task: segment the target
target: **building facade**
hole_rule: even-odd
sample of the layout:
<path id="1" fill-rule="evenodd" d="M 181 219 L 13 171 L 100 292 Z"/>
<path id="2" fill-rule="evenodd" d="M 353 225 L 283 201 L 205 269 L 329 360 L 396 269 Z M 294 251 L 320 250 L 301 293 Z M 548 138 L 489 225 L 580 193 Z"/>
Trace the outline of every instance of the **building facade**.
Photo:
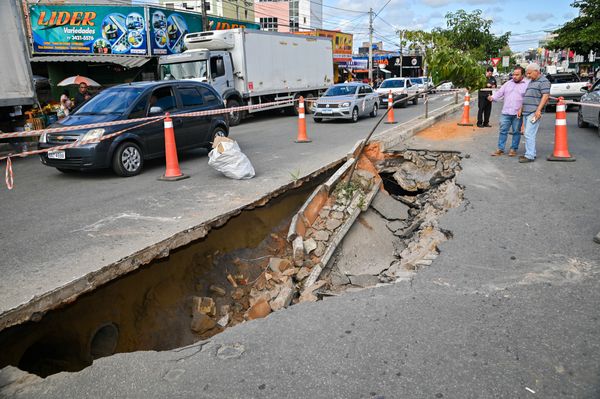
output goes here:
<path id="1" fill-rule="evenodd" d="M 288 32 L 307 31 L 317 29 L 322 29 L 323 21 L 322 4 L 322 0 L 256 0 L 255 7 L 255 21 L 261 25 L 261 29 L 269 31 Z"/>
<path id="2" fill-rule="evenodd" d="M 254 5 L 253 1 L 243 0 L 205 0 L 208 6 L 207 13 L 215 16 L 242 21 L 254 22 L 255 18 Z M 160 0 L 160 5 L 165 7 L 190 11 L 201 12 L 201 1 L 199 0 L 176 1 L 170 0 Z"/>

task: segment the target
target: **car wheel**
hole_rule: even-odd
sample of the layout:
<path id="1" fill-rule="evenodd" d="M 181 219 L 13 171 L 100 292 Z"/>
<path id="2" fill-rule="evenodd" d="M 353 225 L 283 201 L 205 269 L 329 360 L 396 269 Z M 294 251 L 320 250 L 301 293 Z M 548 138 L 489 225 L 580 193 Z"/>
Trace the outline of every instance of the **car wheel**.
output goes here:
<path id="1" fill-rule="evenodd" d="M 322 119 L 323 118 L 315 117 L 313 118 L 314 122 L 319 123 L 323 122 L 322 121 Z"/>
<path id="2" fill-rule="evenodd" d="M 418 103 L 418 96 L 414 96 L 416 97 L 412 100 L 412 104 L 414 105 L 417 105 Z"/>
<path id="3" fill-rule="evenodd" d="M 370 114 L 371 117 L 376 117 L 378 112 L 378 105 L 376 104 L 374 104 L 372 112 Z"/>
<path id="4" fill-rule="evenodd" d="M 55 168 L 60 172 L 66 174 L 70 174 L 75 173 L 78 171 L 74 169 L 57 168 L 59 167 Z"/>
<path id="5" fill-rule="evenodd" d="M 578 111 L 577 122 L 577 126 L 580 128 L 584 128 L 588 127 L 588 123 L 584 121 L 582 113 L 582 110 L 581 105 Z"/>
<path id="6" fill-rule="evenodd" d="M 352 111 L 351 120 L 352 123 L 356 123 L 358 121 L 359 117 L 359 112 L 357 107 L 354 107 Z"/>
<path id="7" fill-rule="evenodd" d="M 141 172 L 143 164 L 143 156 L 141 148 L 136 144 L 132 142 L 125 142 L 120 144 L 113 156 L 112 167 L 115 173 L 120 176 L 125 177 L 133 176 L 138 174 Z"/>
<path id="8" fill-rule="evenodd" d="M 204 148 L 208 149 L 206 150 L 208 151 L 212 150 L 212 144 L 214 141 L 216 137 L 227 137 L 228 135 L 227 131 L 222 127 L 220 126 L 216 126 L 211 135 L 211 142 L 207 144 Z"/>
<path id="9" fill-rule="evenodd" d="M 402 100 L 398 103 L 398 106 L 401 108 L 406 108 L 408 104 L 408 100 L 406 98 Z"/>
<path id="10" fill-rule="evenodd" d="M 229 125 L 232 126 L 236 126 L 240 124 L 242 119 L 242 111 L 231 111 L 228 116 L 229 120 Z M 232 108 L 239 107 L 240 105 L 238 101 L 234 99 L 229 99 L 231 100 L 227 100 L 227 108 Z"/>

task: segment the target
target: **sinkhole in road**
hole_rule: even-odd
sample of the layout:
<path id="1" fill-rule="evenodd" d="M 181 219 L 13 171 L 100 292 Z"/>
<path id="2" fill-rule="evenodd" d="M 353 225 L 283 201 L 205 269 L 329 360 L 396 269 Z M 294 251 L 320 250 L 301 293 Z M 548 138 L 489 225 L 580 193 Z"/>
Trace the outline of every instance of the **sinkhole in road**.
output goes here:
<path id="1" fill-rule="evenodd" d="M 307 239 L 304 243 L 305 255 L 300 265 L 295 258 L 288 231 L 292 217 L 320 183 L 329 177 L 333 171 L 325 172 L 301 186 L 269 200 L 264 206 L 245 210 L 219 227 L 211 229 L 205 237 L 170 252 L 168 257 L 154 260 L 135 271 L 110 282 L 58 309 L 50 311 L 38 320 L 11 327 L 0 332 L 0 368 L 9 364 L 43 377 L 63 371 L 80 371 L 96 359 L 118 353 L 148 350 L 170 350 L 210 338 L 226 329 L 305 300 L 316 300 L 347 291 L 400 280 L 408 273 L 430 263 L 437 254 L 436 244 L 449 238 L 450 233 L 437 228 L 437 217 L 462 201 L 462 188 L 455 183 L 456 172 L 460 170 L 458 154 L 407 150 L 391 154 L 373 163 L 383 180 L 383 186 L 371 205 L 351 228 L 329 261 L 319 267 L 323 254 L 333 241 Z M 370 212 L 384 218 L 382 226 L 390 235 L 385 237 L 391 241 L 390 261 L 384 260 L 378 269 L 365 272 L 351 270 L 355 262 L 344 262 L 354 256 L 347 249 L 362 251 L 353 242 L 353 230 L 369 226 L 368 236 L 374 236 L 375 223 L 368 219 Z M 333 237 L 340 232 L 345 213 L 337 204 L 333 190 L 330 201 L 324 204 L 314 225 L 309 228 L 317 236 Z M 403 217 L 387 214 L 381 198 L 384 194 L 405 207 Z M 362 184 L 365 174 L 357 173 L 357 188 Z M 338 223 L 326 223 L 336 218 L 343 220 Z"/>

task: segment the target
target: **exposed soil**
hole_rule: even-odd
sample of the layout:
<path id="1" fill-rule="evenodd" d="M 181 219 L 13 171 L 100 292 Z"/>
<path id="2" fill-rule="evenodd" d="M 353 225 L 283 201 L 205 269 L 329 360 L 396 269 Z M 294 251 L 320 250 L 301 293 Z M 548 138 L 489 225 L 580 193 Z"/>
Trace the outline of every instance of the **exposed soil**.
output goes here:
<path id="1" fill-rule="evenodd" d="M 433 141 L 460 140 L 467 140 L 471 138 L 476 134 L 487 133 L 491 129 L 482 129 L 475 126 L 458 126 L 459 120 L 448 120 L 439 122 L 428 128 L 420 132 L 415 136 L 418 138 Z"/>

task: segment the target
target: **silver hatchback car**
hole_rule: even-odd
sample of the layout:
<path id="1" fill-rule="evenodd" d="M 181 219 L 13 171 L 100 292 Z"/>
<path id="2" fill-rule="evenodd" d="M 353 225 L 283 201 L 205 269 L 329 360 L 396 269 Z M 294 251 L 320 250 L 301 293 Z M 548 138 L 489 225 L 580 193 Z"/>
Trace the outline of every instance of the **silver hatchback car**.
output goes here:
<path id="1" fill-rule="evenodd" d="M 379 103 L 379 97 L 368 84 L 354 82 L 332 85 L 314 104 L 311 108 L 313 115 L 314 121 L 318 123 L 325 119 L 346 119 L 356 123 L 360 117 L 368 115 L 372 117 L 377 116 Z"/>
<path id="2" fill-rule="evenodd" d="M 598 107 L 600 104 L 600 80 L 597 80 L 591 88 L 582 88 L 581 91 L 586 93 L 581 98 L 580 102 L 584 104 L 579 107 L 577 123 L 579 127 L 597 126 L 599 136 L 600 134 L 600 111 Z"/>

